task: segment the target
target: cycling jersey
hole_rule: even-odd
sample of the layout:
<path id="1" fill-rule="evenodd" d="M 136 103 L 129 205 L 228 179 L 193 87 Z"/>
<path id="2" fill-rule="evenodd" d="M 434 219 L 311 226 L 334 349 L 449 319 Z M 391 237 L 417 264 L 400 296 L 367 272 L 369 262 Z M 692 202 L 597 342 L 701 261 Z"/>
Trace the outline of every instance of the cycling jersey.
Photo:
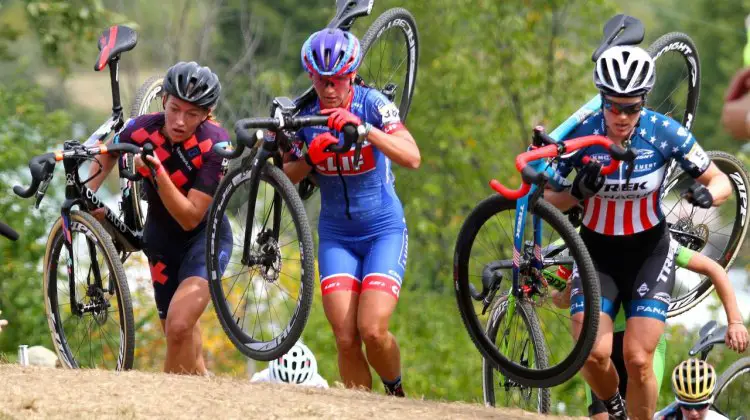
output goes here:
<path id="1" fill-rule="evenodd" d="M 197 127 L 194 135 L 184 142 L 174 144 L 163 136 L 160 131 L 165 123 L 164 113 L 159 112 L 145 115 L 129 120 L 121 132 L 116 135 L 113 143 L 128 143 L 142 147 L 148 143 L 152 144 L 154 151 L 176 187 L 186 196 L 191 189 L 195 189 L 212 197 L 226 168 L 226 161 L 211 150 L 215 144 L 229 141 L 229 137 L 226 131 L 215 122 L 208 120 Z M 204 226 L 205 219 L 190 232 L 186 232 L 168 212 L 150 181 L 143 182 L 147 194 L 148 208 L 148 222 L 155 223 L 168 235 L 165 239 L 176 242 L 187 242 Z"/>
<path id="2" fill-rule="evenodd" d="M 313 169 L 315 180 L 321 190 L 321 211 L 319 221 L 319 234 L 321 238 L 367 239 L 385 232 L 401 232 L 405 225 L 402 205 L 395 191 L 390 159 L 371 143 L 365 141 L 362 147 L 358 170 L 354 168 L 354 148 L 336 158 L 331 157 Z M 377 90 L 354 85 L 348 109 L 364 123 L 369 123 L 387 133 L 392 133 L 402 129 L 398 108 Z M 297 158 L 303 158 L 302 149 L 303 143 L 309 145 L 314 137 L 329 130 L 327 127 L 305 127 L 297 132 L 297 137 L 293 149 Z M 314 115 L 320 113 L 320 103 L 317 99 L 299 111 L 299 115 Z M 338 136 L 342 145 L 344 135 L 333 131 L 334 135 Z"/>
<path id="3" fill-rule="evenodd" d="M 630 235 L 650 229 L 665 218 L 661 210 L 661 189 L 672 159 L 678 162 L 685 171 L 695 179 L 704 173 L 711 161 L 689 131 L 673 119 L 648 109 L 644 109 L 631 137 L 631 147 L 638 152 L 634 162 L 621 164 L 619 170 L 607 176 L 604 186 L 595 196 L 584 201 L 583 225 L 589 229 L 602 234 L 619 236 Z M 596 145 L 582 149 L 558 163 L 557 171 L 564 178 L 575 168 L 581 168 L 584 155 L 594 158 L 606 166 L 612 159 L 604 147 Z M 606 135 L 604 115 L 599 111 L 586 120 L 567 136 L 565 140 L 590 135 Z"/>
<path id="4" fill-rule="evenodd" d="M 190 277 L 208 278 L 205 260 L 206 245 L 205 230 L 205 216 L 199 225 L 190 231 L 185 231 L 166 209 L 151 181 L 144 181 L 148 204 L 148 212 L 143 234 L 144 252 L 148 258 L 151 272 L 155 299 L 160 318 L 165 319 L 172 298 L 180 283 Z M 134 144 L 141 147 L 148 143 L 153 145 L 154 151 L 176 187 L 186 196 L 192 188 L 213 196 L 226 167 L 226 161 L 211 150 L 215 144 L 228 141 L 228 132 L 212 121 L 206 121 L 199 126 L 193 136 L 183 142 L 174 144 L 159 133 L 165 122 L 164 113 L 153 113 L 129 120 L 121 132 L 116 135 L 114 142 Z M 225 215 L 220 234 L 220 276 L 224 270 L 231 254 L 232 238 L 229 222 Z"/>
<path id="5" fill-rule="evenodd" d="M 684 418 L 677 402 L 674 402 L 662 410 L 654 414 L 653 420 L 683 420 Z M 728 418 L 714 411 L 709 408 L 705 415 L 704 420 L 728 420 Z"/>

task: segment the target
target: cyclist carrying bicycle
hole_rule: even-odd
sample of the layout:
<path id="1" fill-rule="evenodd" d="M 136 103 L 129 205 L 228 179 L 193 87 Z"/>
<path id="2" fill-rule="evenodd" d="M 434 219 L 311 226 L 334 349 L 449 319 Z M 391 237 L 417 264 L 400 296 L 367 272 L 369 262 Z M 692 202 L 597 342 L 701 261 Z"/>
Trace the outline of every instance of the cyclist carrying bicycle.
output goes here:
<path id="1" fill-rule="evenodd" d="M 639 154 L 634 162 L 621 164 L 619 170 L 605 177 L 601 173 L 602 165 L 608 164 L 611 158 L 604 148 L 597 146 L 582 149 L 560 162 L 557 170 L 564 179 L 575 167 L 577 174 L 568 191 L 547 193 L 545 198 L 562 209 L 568 209 L 583 200 L 583 217 L 580 235 L 589 250 L 600 280 L 602 316 L 595 345 L 582 371 L 584 378 L 615 418 L 626 418 L 626 410 L 618 389 L 618 377 L 610 358 L 612 350 L 613 320 L 622 304 L 627 318 L 623 347 L 625 363 L 629 375 L 627 411 L 631 418 L 650 419 L 656 407 L 656 382 L 652 367 L 654 352 L 663 330 L 674 281 L 674 256 L 677 244 L 671 241 L 665 218 L 660 209 L 660 192 L 669 164 L 675 159 L 697 182 L 691 187 L 687 197 L 690 202 L 703 208 L 719 205 L 726 200 L 732 190 L 728 177 L 715 166 L 688 130 L 669 117 L 644 108 L 645 99 L 655 82 L 655 62 L 645 50 L 631 46 L 616 46 L 608 49 L 598 58 L 594 71 L 594 82 L 602 97 L 602 109 L 582 123 L 568 138 L 590 135 L 605 135 L 618 145 L 633 147 Z M 574 269 L 571 296 L 571 311 L 574 335 L 579 336 L 583 314 L 583 295 Z M 741 319 L 729 319 L 730 323 L 742 323 Z M 592 160 L 584 165 L 584 157 Z"/>
<path id="2" fill-rule="evenodd" d="M 373 388 L 369 366 L 373 367 L 382 380 L 387 394 L 404 396 L 401 381 L 400 352 L 394 336 L 388 330 L 389 320 L 396 306 L 406 266 L 408 238 L 402 205 L 395 191 L 391 162 L 412 169 L 419 168 L 421 158 L 416 142 L 401 121 L 398 108 L 378 91 L 354 83 L 356 72 L 363 58 L 359 41 L 353 34 L 337 29 L 325 29 L 312 34 L 303 45 L 301 55 L 302 67 L 308 72 L 317 95 L 316 99 L 302 108 L 299 115 L 329 114 L 328 127 L 307 127 L 298 132 L 293 153 L 286 157 L 285 173 L 296 184 L 312 171 L 321 192 L 318 259 L 324 310 L 335 335 L 340 375 L 346 387 Z M 355 124 L 364 140 L 358 169 L 353 161 L 353 150 L 337 155 L 325 149 L 343 141 L 342 128 L 347 123 Z M 367 352 L 367 359 L 362 349 L 363 341 Z M 308 152 L 301 152 L 305 144 Z"/>
<path id="3" fill-rule="evenodd" d="M 717 262 L 706 256 L 683 246 L 679 246 L 675 258 L 675 263 L 677 267 L 685 268 L 698 274 L 706 275 L 712 282 L 723 305 L 728 319 L 742 319 L 733 288 L 726 272 Z M 614 332 L 611 358 L 619 377 L 618 391 L 625 397 L 628 379 L 628 375 L 623 358 L 623 343 L 626 324 L 623 308 L 617 313 L 614 323 Z M 731 324 L 725 336 L 725 343 L 729 348 L 738 352 L 744 352 L 748 345 L 748 332 L 743 324 Z M 654 356 L 653 369 L 657 384 L 657 399 L 663 376 L 666 353 L 666 341 L 663 334 L 659 340 Z M 587 395 L 589 415 L 593 420 L 607 420 L 609 416 L 605 404 L 592 393 L 587 385 Z M 570 281 L 568 287 L 560 293 L 553 289 L 552 296 L 553 302 L 560 308 L 570 307 Z"/>
<path id="4" fill-rule="evenodd" d="M 710 409 L 714 399 L 714 393 L 717 379 L 713 366 L 703 360 L 692 358 L 680 363 L 673 371 L 671 380 L 676 401 L 654 415 L 653 420 L 727 420 L 726 417 Z"/>
<path id="5" fill-rule="evenodd" d="M 205 224 L 206 214 L 225 168 L 224 160 L 211 150 L 215 144 L 228 141 L 228 133 L 212 120 L 211 113 L 220 97 L 221 87 L 218 77 L 207 67 L 203 67 L 194 62 L 180 62 L 168 69 L 163 82 L 164 95 L 163 100 L 164 112 L 152 113 L 129 120 L 124 128 L 113 139 L 114 144 L 120 142 L 144 146 L 149 142 L 154 148 L 154 156 L 147 156 L 148 164 L 136 157 L 136 167 L 146 178 L 144 182 L 149 207 L 144 230 L 144 251 L 149 261 L 157 309 L 167 340 L 167 354 L 163 371 L 170 373 L 207 374 L 203 358 L 199 319 L 209 302 L 209 293 L 205 260 L 206 245 Z M 118 156 L 98 155 L 103 172 L 89 183 L 90 188 L 96 191 L 117 162 Z M 231 251 L 231 232 L 227 221 L 223 226 L 221 251 L 227 262 Z"/>

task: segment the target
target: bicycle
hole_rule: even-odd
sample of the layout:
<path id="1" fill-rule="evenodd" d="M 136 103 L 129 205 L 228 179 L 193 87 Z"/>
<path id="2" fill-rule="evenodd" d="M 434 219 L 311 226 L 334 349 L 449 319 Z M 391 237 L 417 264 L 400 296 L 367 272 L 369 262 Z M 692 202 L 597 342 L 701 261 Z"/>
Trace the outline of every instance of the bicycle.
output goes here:
<path id="1" fill-rule="evenodd" d="M 746 399 L 750 388 L 750 357 L 744 357 L 734 362 L 719 375 L 716 385 L 711 409 L 728 418 L 740 420 L 747 417 L 750 413 Z M 711 320 L 700 329 L 698 339 L 689 352 L 690 357 L 698 356 L 702 360 L 707 360 L 709 354 L 717 344 L 725 344 L 726 326 L 719 327 L 716 321 Z M 738 388 L 730 391 L 731 384 L 738 384 L 741 376 L 744 380 Z"/>
<path id="2" fill-rule="evenodd" d="M 217 189 L 208 217 L 207 232 L 208 237 L 207 262 L 212 302 L 223 329 L 238 350 L 248 357 L 263 361 L 275 359 L 287 352 L 299 338 L 307 321 L 312 302 L 315 267 L 312 234 L 302 201 L 314 191 L 314 186 L 301 184 L 296 190 L 282 170 L 281 151 L 290 152 L 292 131 L 308 125 L 327 125 L 326 116 L 296 117 L 298 111 L 317 97 L 312 87 L 295 99 L 276 97 L 271 107 L 271 118 L 252 118 L 239 121 L 234 125 L 238 148 L 233 151 L 214 149 L 228 160 L 240 157 L 245 149 L 251 150 L 238 166 L 229 170 Z M 366 61 L 372 45 L 390 31 L 395 30 L 408 40 L 407 57 L 408 65 L 403 89 L 399 91 L 395 83 L 388 81 L 379 88 L 392 100 L 397 99 L 403 114 L 407 113 L 410 105 L 416 76 L 418 37 L 413 18 L 405 9 L 390 9 L 377 18 L 361 42 Z M 338 0 L 336 15 L 327 26 L 349 30 L 355 20 L 370 13 L 373 2 L 364 0 Z M 228 256 L 217 254 L 217 233 L 226 216 L 232 225 L 236 244 L 241 244 L 242 250 Z M 355 126 L 344 127 L 345 145 L 331 149 L 340 154 L 354 147 L 354 162 L 358 162 L 363 139 L 358 137 Z M 217 275 L 217 268 L 226 263 L 227 269 L 222 278 Z M 265 129 L 270 131 L 265 137 L 262 132 L 250 133 L 247 129 Z M 356 82 L 367 87 L 372 86 L 360 76 Z M 256 309 L 248 310 L 252 299 Z M 254 321 L 246 320 L 250 316 L 256 316 Z"/>
<path id="3" fill-rule="evenodd" d="M 674 73 L 676 60 L 683 77 L 670 79 L 677 82 L 670 84 L 658 83 L 648 98 L 648 106 L 666 114 L 682 114 L 681 123 L 688 128 L 694 123 L 700 88 L 700 67 L 696 49 L 689 36 L 679 33 L 669 33 L 659 38 L 646 49 L 657 62 L 657 73 L 670 72 Z M 730 213 L 722 218 L 731 222 L 733 230 L 725 248 L 722 255 L 729 256 L 733 261 L 745 235 L 739 236 L 738 226 L 746 226 L 746 196 L 747 174 L 742 165 L 732 157 L 720 152 L 707 152 L 719 168 L 729 175 L 734 184 L 734 196 L 735 204 L 723 205 L 722 208 L 734 208 L 736 217 Z M 539 397 L 535 403 L 531 398 L 532 390 L 519 385 L 508 378 L 493 379 L 495 369 L 485 360 L 483 364 L 483 387 L 485 404 L 495 405 L 495 383 L 499 382 L 508 394 L 514 386 L 519 388 L 524 402 L 541 413 L 549 411 L 548 390 L 537 390 Z M 618 14 L 606 24 L 604 32 L 605 43 L 596 50 L 592 59 L 602 52 L 607 41 L 612 39 L 612 28 L 620 27 L 619 41 L 621 45 L 641 43 L 643 36 L 638 19 Z M 601 98 L 597 95 L 549 134 L 551 138 L 561 139 L 601 107 Z M 687 230 L 696 228 L 685 222 L 686 218 L 679 224 L 670 221 L 671 211 L 665 211 L 671 233 L 680 239 L 681 244 L 694 249 L 703 249 L 709 242 L 705 236 L 697 238 Z M 539 329 L 530 326 L 537 317 L 535 313 L 528 315 L 528 311 L 521 314 L 530 336 L 529 344 L 539 353 L 549 358 L 549 351 Z M 683 191 L 686 187 L 683 182 L 687 176 L 680 170 L 675 172 L 667 183 L 664 193 Z M 565 289 L 565 281 L 552 269 L 543 269 L 542 275 L 549 285 L 560 291 Z M 684 101 L 669 96 L 662 98 L 664 92 L 672 93 L 679 89 L 673 86 L 687 80 L 687 94 Z M 553 243 L 542 252 L 546 257 L 565 252 L 565 244 Z M 488 322 L 486 333 L 492 342 L 496 341 L 500 321 Z M 695 296 L 694 304 L 709 294 L 713 287 L 709 279 L 703 277 L 702 295 Z M 574 208 L 567 214 L 575 227 L 581 223 L 581 214 Z M 673 302 L 668 313 L 670 317 L 678 314 L 679 302 Z M 679 269 L 678 276 L 689 276 L 687 271 Z M 536 362 L 542 366 L 545 358 L 537 358 Z M 490 320 L 500 319 L 499 316 L 491 315 Z M 522 355 L 528 365 L 529 355 Z M 728 267 L 730 261 L 726 260 L 724 266 Z M 701 212 L 690 206 L 693 212 Z M 498 311 L 504 310 L 502 306 L 498 306 Z M 677 201 L 683 200 L 678 194 Z M 665 80 L 664 76 L 656 80 Z M 669 171 L 675 168 L 672 164 Z M 672 62 L 669 57 L 675 57 Z"/>
<path id="4" fill-rule="evenodd" d="M 0 222 L 0 235 L 1 235 L 12 241 L 16 241 L 17 240 L 19 236 L 17 232 L 9 226 L 7 224 Z"/>
<path id="5" fill-rule="evenodd" d="M 36 197 L 35 207 L 38 208 L 53 178 L 56 162 L 63 162 L 65 174 L 65 200 L 61 206 L 61 215 L 54 223 L 48 236 L 43 266 L 43 281 L 46 314 L 56 352 L 63 365 L 68 368 L 111 366 L 116 370 L 127 370 L 133 368 L 135 341 L 132 305 L 125 272 L 122 265 L 131 253 L 142 250 L 142 221 L 138 196 L 132 192 L 142 177 L 134 171 L 132 156 L 139 153 L 143 156 L 153 151 L 126 144 L 102 145 L 102 141 L 120 129 L 124 123 L 117 75 L 121 54 L 134 48 L 137 42 L 137 34 L 130 28 L 123 26 L 112 26 L 101 34 L 98 45 L 100 51 L 95 66 L 97 72 L 109 66 L 113 104 L 112 115 L 82 144 L 77 141 L 65 141 L 62 150 L 33 157 L 30 161 L 31 185 L 25 189 L 17 185 L 12 190 L 22 198 Z M 86 185 L 98 172 L 88 179 L 82 181 L 79 174 L 80 165 L 89 161 L 97 162 L 95 156 L 108 153 L 122 153 L 124 158 L 119 161 L 121 197 L 120 216 L 111 209 Z M 100 222 L 87 212 L 104 208 L 104 217 Z M 89 334 L 89 346 L 84 346 L 85 334 Z M 88 270 L 81 269 L 82 264 L 89 264 Z M 105 329 L 111 320 L 115 327 Z"/>

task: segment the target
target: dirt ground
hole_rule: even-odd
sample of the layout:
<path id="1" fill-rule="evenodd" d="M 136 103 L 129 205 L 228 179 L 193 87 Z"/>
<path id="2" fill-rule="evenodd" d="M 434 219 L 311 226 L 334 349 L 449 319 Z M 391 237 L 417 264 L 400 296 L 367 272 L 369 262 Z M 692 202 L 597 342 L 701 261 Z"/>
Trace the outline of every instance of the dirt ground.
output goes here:
<path id="1" fill-rule="evenodd" d="M 0 420 L 36 418 L 162 418 L 277 419 L 371 419 L 375 418 L 442 419 L 494 418 L 511 419 L 534 419 L 547 417 L 517 410 L 492 409 L 479 405 L 390 398 L 381 395 L 343 389 L 313 389 L 297 386 L 262 384 L 254 384 L 234 378 L 202 378 L 131 371 L 122 373 L 91 370 L 67 370 L 2 364 L 0 368 Z"/>

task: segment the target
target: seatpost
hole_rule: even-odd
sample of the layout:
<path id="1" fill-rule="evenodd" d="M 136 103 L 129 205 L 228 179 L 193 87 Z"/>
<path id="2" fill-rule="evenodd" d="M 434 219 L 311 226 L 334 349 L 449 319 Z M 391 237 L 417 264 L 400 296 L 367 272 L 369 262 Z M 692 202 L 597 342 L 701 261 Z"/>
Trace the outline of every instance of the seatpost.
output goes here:
<path id="1" fill-rule="evenodd" d="M 119 65 L 120 55 L 118 54 L 110 59 L 108 64 L 109 64 L 111 83 L 111 87 L 113 103 L 112 111 L 115 118 L 122 118 L 122 110 L 120 94 L 119 83 Z"/>

